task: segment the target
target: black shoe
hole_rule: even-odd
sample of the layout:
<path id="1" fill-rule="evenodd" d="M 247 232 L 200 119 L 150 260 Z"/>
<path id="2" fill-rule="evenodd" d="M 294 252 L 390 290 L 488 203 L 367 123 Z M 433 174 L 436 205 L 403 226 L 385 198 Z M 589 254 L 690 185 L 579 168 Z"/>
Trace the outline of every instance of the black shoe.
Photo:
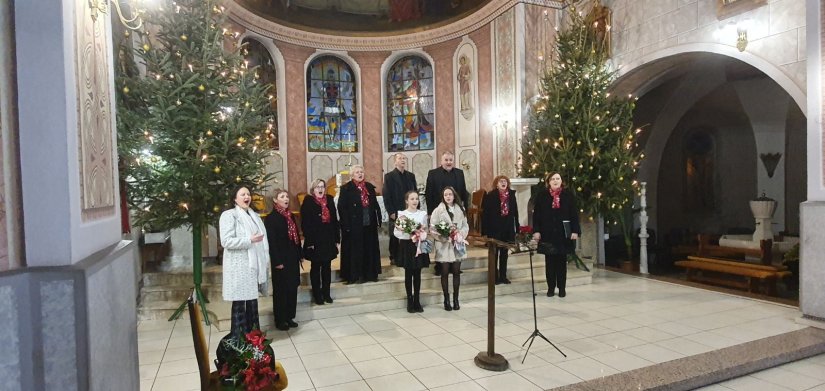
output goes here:
<path id="1" fill-rule="evenodd" d="M 314 299 L 314 303 L 317 305 L 323 305 L 324 303 L 324 302 L 323 298 L 319 296 L 315 296 Z"/>
<path id="2" fill-rule="evenodd" d="M 503 283 L 501 279 L 497 278 L 495 281 L 495 285 L 499 285 Z"/>
<path id="3" fill-rule="evenodd" d="M 444 302 L 444 309 L 447 311 L 452 311 L 453 309 L 450 304 L 449 300 L 447 299 L 445 299 Z"/>
<path id="4" fill-rule="evenodd" d="M 562 289 L 560 289 L 559 292 L 559 297 L 564 298 L 562 297 L 566 297 L 566 291 Z"/>
<path id="5" fill-rule="evenodd" d="M 503 284 L 511 284 L 511 281 L 509 279 L 505 278 L 502 281 Z"/>
<path id="6" fill-rule="evenodd" d="M 298 327 L 299 325 L 298 323 L 293 321 L 294 320 L 288 320 L 287 323 L 288 326 L 292 328 Z"/>
<path id="7" fill-rule="evenodd" d="M 353 283 L 357 284 L 362 284 L 366 282 L 364 279 L 359 278 L 358 280 Z"/>
<path id="8" fill-rule="evenodd" d="M 454 298 L 453 303 L 453 309 L 457 311 L 460 310 L 460 306 L 459 303 L 458 298 Z"/>
<path id="9" fill-rule="evenodd" d="M 554 290 L 548 290 L 546 294 L 547 297 L 551 297 L 555 296 L 555 294 Z"/>
<path id="10" fill-rule="evenodd" d="M 325 302 L 330 304 L 333 303 L 333 299 L 329 296 L 326 296 L 324 299 Z"/>
<path id="11" fill-rule="evenodd" d="M 408 297 L 407 300 L 407 312 L 410 313 L 415 313 L 414 302 L 412 297 Z"/>
<path id="12" fill-rule="evenodd" d="M 418 298 L 415 298 L 414 300 L 414 304 L 413 304 L 415 312 L 420 313 L 424 312 L 423 307 L 422 307 Z"/>
<path id="13" fill-rule="evenodd" d="M 280 322 L 276 323 L 276 329 L 283 331 L 288 331 L 290 327 L 289 324 Z"/>

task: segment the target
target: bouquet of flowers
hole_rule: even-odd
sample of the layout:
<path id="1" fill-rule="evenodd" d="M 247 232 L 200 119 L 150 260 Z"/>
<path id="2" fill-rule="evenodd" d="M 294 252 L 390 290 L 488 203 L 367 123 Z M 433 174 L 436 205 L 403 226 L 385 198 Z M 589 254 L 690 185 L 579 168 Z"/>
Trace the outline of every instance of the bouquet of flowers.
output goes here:
<path id="1" fill-rule="evenodd" d="M 218 368 L 221 378 L 226 382 L 236 386 L 240 386 L 247 391 L 257 391 L 267 389 L 274 385 L 279 376 L 275 368 L 274 352 L 270 345 L 270 340 L 266 339 L 265 333 L 260 330 L 255 329 L 241 338 L 227 338 L 222 341 L 224 347 L 229 353 L 229 357 Z"/>
<path id="2" fill-rule="evenodd" d="M 516 236 L 516 242 L 520 249 L 530 249 L 533 238 L 533 232 L 532 227 L 528 226 L 519 226 Z"/>
<path id="3" fill-rule="evenodd" d="M 435 231 L 444 238 L 452 238 L 453 232 L 457 231 L 455 226 L 451 223 L 445 220 L 438 223 L 434 226 Z"/>
<path id="4" fill-rule="evenodd" d="M 401 216 L 395 221 L 395 226 L 401 231 L 407 234 L 412 235 L 421 228 L 421 225 L 415 221 L 405 216 Z"/>

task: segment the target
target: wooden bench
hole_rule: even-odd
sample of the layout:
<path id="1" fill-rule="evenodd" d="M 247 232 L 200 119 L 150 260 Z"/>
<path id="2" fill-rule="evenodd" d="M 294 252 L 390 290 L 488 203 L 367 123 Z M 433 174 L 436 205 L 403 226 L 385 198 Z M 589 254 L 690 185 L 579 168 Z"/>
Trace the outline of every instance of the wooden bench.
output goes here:
<path id="1" fill-rule="evenodd" d="M 761 292 L 760 286 L 765 287 L 764 291 L 769 295 L 776 295 L 776 281 L 792 274 L 783 266 L 764 265 L 714 258 L 689 256 L 687 260 L 677 261 L 675 265 L 686 269 L 688 281 L 704 282 L 744 289 L 750 292 Z M 745 277 L 745 281 L 727 279 L 712 275 L 712 274 L 726 274 Z M 712 272 L 708 275 L 703 272 Z"/>
<path id="2" fill-rule="evenodd" d="M 715 245 L 711 244 L 711 239 L 710 235 L 704 234 L 697 234 L 698 244 L 698 251 L 697 255 L 705 257 L 716 257 L 740 259 L 744 260 L 746 256 L 756 257 L 759 258 L 761 263 L 765 265 L 771 265 L 773 258 L 773 251 L 772 253 L 773 242 L 771 239 L 761 240 L 759 249 L 740 248 Z"/>

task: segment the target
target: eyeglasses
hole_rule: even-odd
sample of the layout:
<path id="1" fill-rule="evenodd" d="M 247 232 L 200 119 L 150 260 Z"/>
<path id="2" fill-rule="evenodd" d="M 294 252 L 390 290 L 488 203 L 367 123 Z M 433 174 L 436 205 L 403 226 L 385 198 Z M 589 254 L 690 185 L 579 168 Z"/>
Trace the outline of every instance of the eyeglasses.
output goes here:
<path id="1" fill-rule="evenodd" d="M 317 189 L 325 189 L 326 186 L 322 185 L 318 185 L 313 188 Z"/>

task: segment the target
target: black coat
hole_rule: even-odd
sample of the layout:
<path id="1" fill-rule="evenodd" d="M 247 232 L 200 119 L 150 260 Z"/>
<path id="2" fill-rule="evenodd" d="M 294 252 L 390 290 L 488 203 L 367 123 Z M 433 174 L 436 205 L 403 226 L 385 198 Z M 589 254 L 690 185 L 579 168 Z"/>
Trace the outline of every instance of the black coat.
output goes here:
<path id="1" fill-rule="evenodd" d="M 360 191 L 352 181 L 341 186 L 337 207 L 340 215 L 340 222 L 342 238 L 341 263 L 341 278 L 347 281 L 355 281 L 359 279 L 376 280 L 380 270 L 380 254 L 377 229 L 381 224 L 381 211 L 377 199 L 375 186 L 368 182 L 366 184 L 370 203 L 368 212 L 369 220 L 369 225 L 364 225 L 363 209 L 360 196 Z"/>
<path id="2" fill-rule="evenodd" d="M 336 257 L 338 253 L 336 244 L 340 243 L 340 231 L 337 211 L 333 197 L 329 195 L 325 195 L 327 208 L 330 215 L 330 223 L 322 223 L 321 218 L 322 211 L 321 207 L 312 195 L 306 195 L 300 209 L 301 213 L 301 226 L 304 237 L 303 250 L 304 257 L 310 261 L 319 262 L 326 262 L 330 261 Z"/>
<path id="3" fill-rule="evenodd" d="M 384 182 L 382 192 L 385 209 L 389 215 L 396 214 L 398 211 L 406 209 L 404 195 L 409 191 L 417 190 L 417 186 L 416 179 L 414 174 L 406 170 L 402 173 L 397 168 L 384 175 Z"/>
<path id="4" fill-rule="evenodd" d="M 515 240 L 515 233 L 518 231 L 519 223 L 518 209 L 516 199 L 516 192 L 510 189 L 508 203 L 509 211 L 508 216 L 501 216 L 501 203 L 499 197 L 499 190 L 495 189 L 487 193 L 484 197 L 482 203 L 482 223 L 481 227 L 482 231 L 482 235 L 503 241 L 511 242 Z"/>
<path id="5" fill-rule="evenodd" d="M 458 196 L 461 200 L 465 209 L 469 207 L 469 193 L 467 192 L 463 170 L 457 168 L 447 171 L 440 166 L 428 172 L 425 194 L 426 198 L 426 204 L 428 211 L 428 215 L 431 215 L 433 211 L 441 202 L 443 189 L 451 185 L 456 191 Z"/>
<path id="6" fill-rule="evenodd" d="M 535 198 L 533 216 L 533 230 L 541 234 L 541 243 L 548 244 L 554 249 L 553 253 L 560 253 L 567 254 L 572 253 L 575 249 L 575 244 L 569 237 L 565 237 L 563 225 L 564 220 L 570 221 L 571 233 L 581 234 L 579 219 L 579 212 L 577 208 L 575 198 L 569 189 L 564 189 L 560 195 L 560 208 L 556 209 L 552 208 L 553 199 L 548 190 L 545 189 L 536 194 Z M 540 247 L 539 252 L 545 253 Z"/>
<path id="7" fill-rule="evenodd" d="M 267 238 L 269 246 L 269 253 L 271 261 L 271 268 L 274 290 L 282 290 L 297 289 L 300 283 L 300 271 L 301 247 L 289 239 L 287 220 L 279 213 L 274 210 L 266 216 L 264 223 L 267 233 Z M 275 269 L 280 265 L 284 265 L 283 269 Z M 289 218 L 295 221 L 294 216 L 290 214 Z"/>

